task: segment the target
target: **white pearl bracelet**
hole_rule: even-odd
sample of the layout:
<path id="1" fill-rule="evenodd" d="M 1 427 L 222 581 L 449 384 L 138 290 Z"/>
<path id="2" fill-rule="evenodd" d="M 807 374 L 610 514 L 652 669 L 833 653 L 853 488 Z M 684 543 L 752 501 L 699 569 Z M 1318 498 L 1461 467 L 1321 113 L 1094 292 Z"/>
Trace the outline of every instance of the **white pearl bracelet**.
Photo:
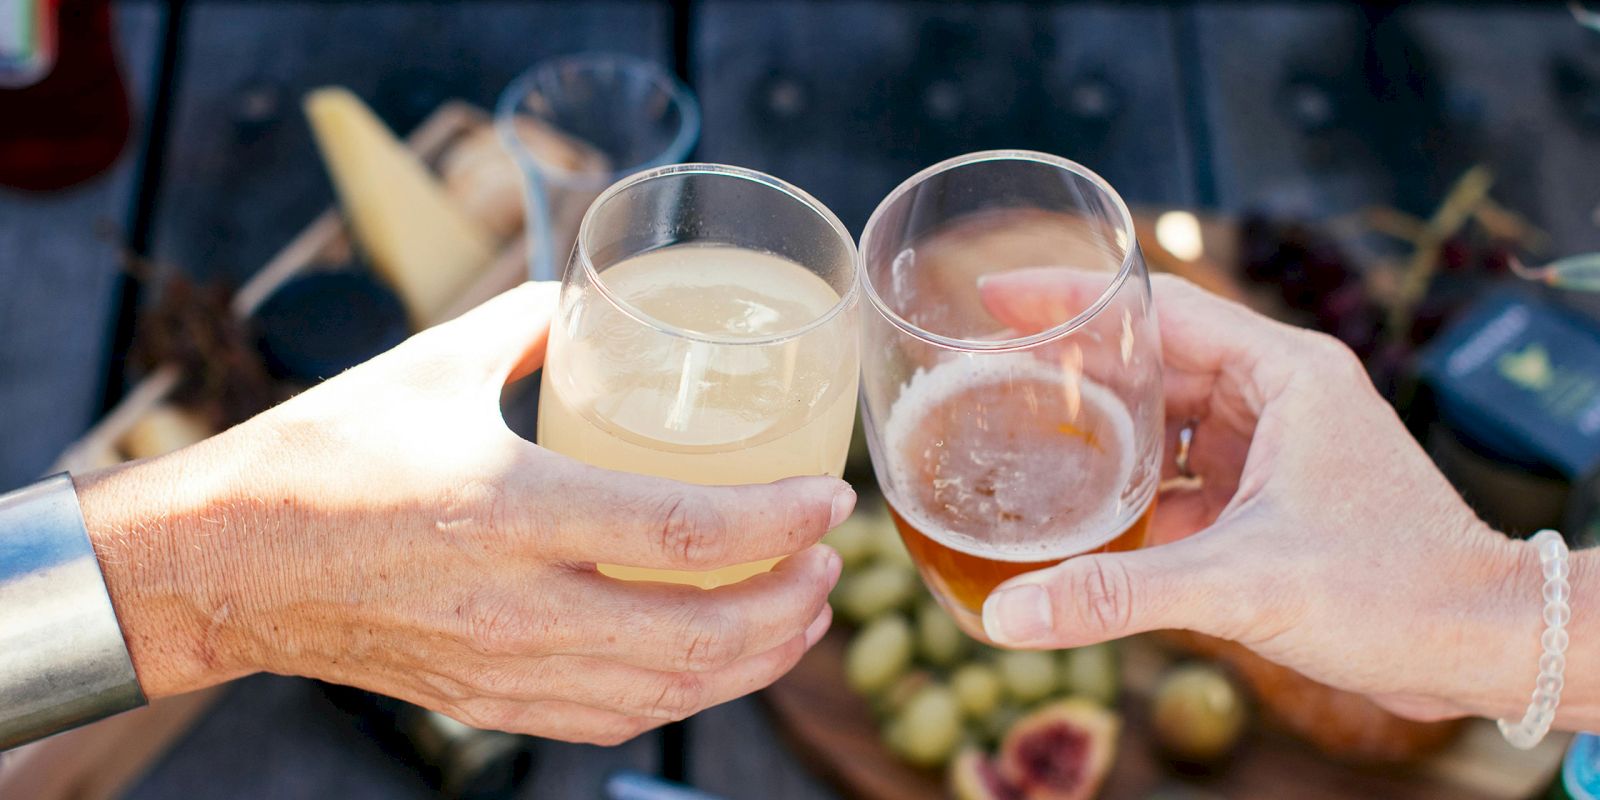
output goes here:
<path id="1" fill-rule="evenodd" d="M 1543 650 L 1539 660 L 1539 673 L 1531 702 L 1520 721 L 1498 720 L 1498 727 L 1505 739 L 1516 748 L 1527 750 L 1537 745 L 1547 734 L 1553 721 L 1564 683 L 1565 653 L 1568 646 L 1568 636 L 1565 627 L 1572 617 L 1568 601 L 1570 595 L 1568 549 L 1561 535 L 1546 528 L 1529 540 L 1537 549 L 1544 578 L 1542 593 L 1544 599 L 1543 618 L 1547 627 L 1541 638 Z"/>

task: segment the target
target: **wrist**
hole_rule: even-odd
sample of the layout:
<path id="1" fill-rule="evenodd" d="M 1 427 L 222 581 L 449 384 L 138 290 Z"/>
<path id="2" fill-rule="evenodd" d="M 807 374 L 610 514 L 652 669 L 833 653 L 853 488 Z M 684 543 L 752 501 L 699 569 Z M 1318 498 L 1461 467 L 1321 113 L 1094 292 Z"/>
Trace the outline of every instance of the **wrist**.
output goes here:
<path id="1" fill-rule="evenodd" d="M 238 518 L 229 492 L 229 471 L 211 457 L 214 449 L 203 444 L 153 459 L 74 477 L 86 525 L 142 689 L 152 699 L 202 688 L 253 672 L 230 622 L 229 588 L 248 584 L 223 554 L 235 544 L 218 537 L 242 537 L 248 529 Z"/>
<path id="2" fill-rule="evenodd" d="M 1501 631 L 1496 641 L 1484 642 L 1485 652 L 1502 664 L 1502 677 L 1484 688 L 1493 692 L 1482 701 L 1475 712 L 1488 718 L 1522 719 L 1540 673 L 1539 664 L 1543 649 L 1541 638 L 1549 627 L 1544 618 L 1545 600 L 1542 592 L 1546 579 L 1536 547 L 1527 541 L 1506 539 L 1500 561 L 1501 581 L 1496 599 Z M 1600 702 L 1595 681 L 1585 679 L 1594 662 L 1596 626 L 1583 612 L 1594 607 L 1585 600 L 1596 597 L 1596 565 L 1588 555 L 1573 551 L 1568 557 L 1571 617 L 1565 626 L 1569 645 L 1565 653 L 1565 677 L 1554 727 L 1565 729 L 1592 726 L 1600 719 Z"/>

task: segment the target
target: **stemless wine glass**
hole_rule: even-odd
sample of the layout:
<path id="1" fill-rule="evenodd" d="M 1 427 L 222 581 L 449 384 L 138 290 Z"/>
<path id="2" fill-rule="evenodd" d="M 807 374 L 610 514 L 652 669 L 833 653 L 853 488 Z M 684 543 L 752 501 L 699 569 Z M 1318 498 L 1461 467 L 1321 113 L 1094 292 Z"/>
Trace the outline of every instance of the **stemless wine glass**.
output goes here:
<path id="1" fill-rule="evenodd" d="M 530 277 L 536 280 L 556 280 L 561 259 L 571 251 L 571 232 L 593 198 L 621 177 L 652 167 L 679 162 L 687 156 L 700 132 L 700 112 L 693 93 L 661 66 L 638 57 L 609 53 L 587 53 L 560 57 L 537 63 L 512 82 L 501 94 L 496 111 L 496 125 L 501 138 L 523 172 Z"/>
<path id="2" fill-rule="evenodd" d="M 841 474 L 851 438 L 858 378 L 857 250 L 844 226 L 824 205 L 787 183 L 755 171 L 722 165 L 686 164 L 648 170 L 623 180 L 597 198 L 582 221 L 552 328 L 542 380 L 537 437 L 542 446 L 602 467 L 704 484 L 760 483 L 798 475 Z M 709 588 L 734 582 L 770 568 L 774 560 L 704 573 L 643 569 L 636 565 L 600 565 L 602 573 L 623 579 L 671 581 Z"/>
<path id="3" fill-rule="evenodd" d="M 897 186 L 870 217 L 862 237 L 863 280 L 872 310 L 863 319 L 863 419 L 874 467 L 898 529 L 930 589 L 966 632 L 985 641 L 980 609 L 989 592 L 1006 579 L 1083 553 L 1140 548 L 1154 507 L 1164 428 L 1160 349 L 1145 266 L 1125 204 L 1104 180 L 1075 162 L 1033 151 L 989 151 L 961 156 L 930 167 Z"/>

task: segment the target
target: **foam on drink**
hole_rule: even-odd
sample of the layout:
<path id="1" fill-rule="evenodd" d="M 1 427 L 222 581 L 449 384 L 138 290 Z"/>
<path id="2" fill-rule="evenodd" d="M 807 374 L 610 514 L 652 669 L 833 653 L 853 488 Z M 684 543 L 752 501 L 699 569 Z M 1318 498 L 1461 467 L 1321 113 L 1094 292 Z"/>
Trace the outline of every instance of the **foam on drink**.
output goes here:
<path id="1" fill-rule="evenodd" d="M 1037 561 L 1082 553 L 1109 540 L 1127 510 L 1121 496 L 1135 462 L 1133 423 L 1124 403 L 1109 390 L 1086 377 L 1067 376 L 1030 356 L 953 360 L 916 374 L 894 404 L 885 426 L 884 442 L 899 453 L 890 460 L 897 497 L 919 501 L 900 511 L 921 525 L 930 537 L 951 548 L 1001 561 Z"/>
<path id="2" fill-rule="evenodd" d="M 1130 485 L 1137 460 L 1133 422 L 1127 408 L 1113 392 L 1088 378 L 1064 372 L 1029 355 L 950 360 L 917 373 L 891 408 L 882 433 L 890 467 L 888 498 L 902 536 L 931 588 L 970 632 L 982 636 L 976 616 L 986 595 L 1007 578 L 1092 551 L 1130 549 L 1142 546 L 1151 508 L 1152 492 Z"/>

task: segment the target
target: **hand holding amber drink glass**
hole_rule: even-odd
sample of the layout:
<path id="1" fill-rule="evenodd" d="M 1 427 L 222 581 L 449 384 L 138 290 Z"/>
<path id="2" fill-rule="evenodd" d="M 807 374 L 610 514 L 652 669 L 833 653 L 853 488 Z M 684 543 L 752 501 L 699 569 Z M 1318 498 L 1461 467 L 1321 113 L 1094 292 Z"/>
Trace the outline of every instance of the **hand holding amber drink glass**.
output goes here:
<path id="1" fill-rule="evenodd" d="M 1141 548 L 1158 488 L 1164 424 L 1160 349 L 1147 272 L 1126 205 L 1103 179 L 1080 165 L 1051 155 L 1024 151 L 989 151 L 944 161 L 908 179 L 882 202 L 869 220 L 862 238 L 863 283 L 870 306 L 863 319 L 863 419 L 876 473 L 898 529 L 930 590 L 967 633 L 986 642 L 980 611 L 987 595 L 1004 580 L 1086 553 Z M 1000 302 L 985 289 L 987 277 L 1020 270 L 1050 270 L 1051 283 L 1075 288 L 1045 296 Z"/>

